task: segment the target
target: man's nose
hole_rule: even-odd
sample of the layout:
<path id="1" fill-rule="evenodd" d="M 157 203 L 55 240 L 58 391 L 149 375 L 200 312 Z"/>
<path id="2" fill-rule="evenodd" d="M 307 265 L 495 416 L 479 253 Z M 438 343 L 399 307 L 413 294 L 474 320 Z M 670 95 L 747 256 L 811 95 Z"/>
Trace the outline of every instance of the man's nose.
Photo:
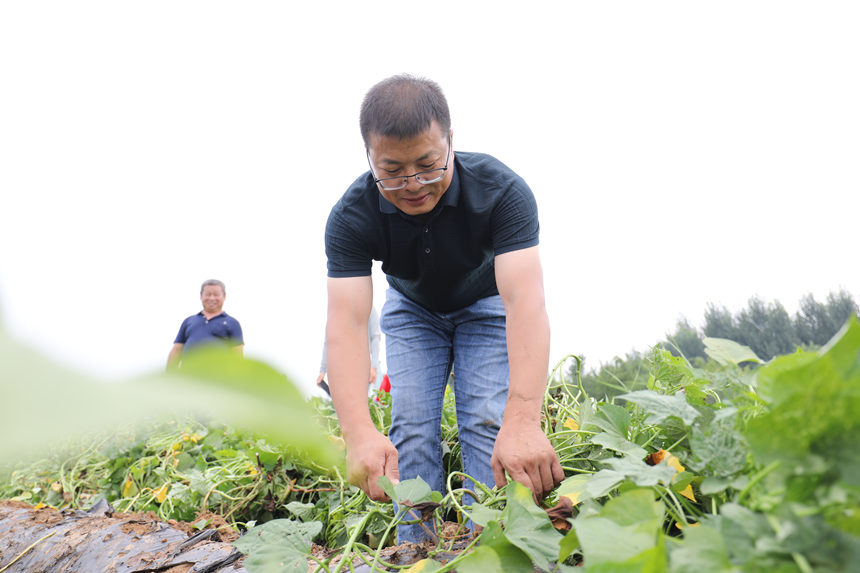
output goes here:
<path id="1" fill-rule="evenodd" d="M 409 192 L 418 192 L 423 186 L 421 183 L 417 181 L 417 178 L 413 176 L 407 179 L 407 185 L 406 190 Z"/>

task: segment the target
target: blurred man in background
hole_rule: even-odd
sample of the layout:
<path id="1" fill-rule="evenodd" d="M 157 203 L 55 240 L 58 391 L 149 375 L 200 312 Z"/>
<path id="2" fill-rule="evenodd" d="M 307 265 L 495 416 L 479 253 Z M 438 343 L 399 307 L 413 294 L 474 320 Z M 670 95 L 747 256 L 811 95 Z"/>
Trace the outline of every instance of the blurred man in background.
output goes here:
<path id="1" fill-rule="evenodd" d="M 378 376 L 379 352 L 381 335 L 379 319 L 379 315 L 375 308 L 372 308 L 368 323 L 368 342 L 370 350 L 370 368 L 368 380 L 368 386 L 372 387 L 376 381 Z M 330 395 L 329 387 L 325 379 L 327 368 L 327 354 L 326 345 L 324 341 L 320 372 L 316 381 L 318 386 Z"/>
<path id="2" fill-rule="evenodd" d="M 173 346 L 168 355 L 167 366 L 168 370 L 179 366 L 183 355 L 190 350 L 208 345 L 219 345 L 231 348 L 241 356 L 243 352 L 244 343 L 242 330 L 238 321 L 222 310 L 226 297 L 226 291 L 224 283 L 215 279 L 205 280 L 201 287 L 200 297 L 203 308 L 200 312 L 185 319 L 181 325 Z"/>

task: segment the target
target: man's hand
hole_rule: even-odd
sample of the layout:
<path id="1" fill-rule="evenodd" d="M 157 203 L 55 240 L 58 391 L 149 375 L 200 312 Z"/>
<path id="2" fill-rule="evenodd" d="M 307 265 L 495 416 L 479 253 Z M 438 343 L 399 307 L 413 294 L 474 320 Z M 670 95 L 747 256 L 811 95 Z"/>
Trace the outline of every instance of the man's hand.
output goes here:
<path id="1" fill-rule="evenodd" d="M 373 367 L 370 368 L 370 369 L 368 385 L 372 385 L 375 381 L 377 377 L 377 368 Z"/>
<path id="2" fill-rule="evenodd" d="M 513 481 L 520 482 L 533 492 L 536 503 L 561 483 L 565 476 L 557 456 L 551 444 L 539 426 L 532 424 L 503 424 L 497 436 L 491 461 L 496 485 L 501 487 L 507 484 L 506 471 Z"/>
<path id="3" fill-rule="evenodd" d="M 347 436 L 346 441 L 347 478 L 350 483 L 360 488 L 372 499 L 376 501 L 388 501 L 388 497 L 378 484 L 378 478 L 385 474 L 395 484 L 399 483 L 398 456 L 397 452 L 390 440 L 374 428 L 357 435 Z"/>
<path id="4" fill-rule="evenodd" d="M 169 371 L 178 368 L 181 358 L 182 352 L 184 347 L 184 343 L 174 343 L 174 344 L 169 353 L 167 361 L 166 370 Z"/>

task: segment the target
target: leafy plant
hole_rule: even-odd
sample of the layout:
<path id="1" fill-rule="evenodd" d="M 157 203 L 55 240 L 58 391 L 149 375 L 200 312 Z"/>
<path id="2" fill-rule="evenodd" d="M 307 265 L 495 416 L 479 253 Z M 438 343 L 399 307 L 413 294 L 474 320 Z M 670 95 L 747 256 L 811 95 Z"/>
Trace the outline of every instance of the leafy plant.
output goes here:
<path id="1" fill-rule="evenodd" d="M 581 359 L 570 356 L 555 366 L 543 407 L 543 428 L 555 447 L 567 477 L 542 507 L 535 505 L 528 490 L 513 481 L 500 491 L 480 485 L 474 493 L 462 488 L 469 478 L 459 470 L 453 395 L 446 395 L 443 418 L 448 480 L 446 491 L 433 493 L 422 480 L 380 483 L 399 508 L 370 501 L 362 492 L 342 482 L 339 463 L 321 463 L 304 455 L 306 443 L 290 446 L 227 424 L 192 420 L 91 444 L 79 456 L 47 458 L 18 468 L 0 492 L 53 505 L 79 506 L 102 496 L 131 509 L 154 509 L 165 517 L 185 517 L 204 507 L 231 516 L 233 523 L 250 529 L 237 545 L 247 554 L 248 571 L 307 571 L 309 561 L 328 573 L 350 570 L 357 561 L 376 571 L 404 565 L 391 562 L 385 546 L 399 522 L 421 520 L 438 542 L 408 571 L 568 571 L 578 564 L 588 571 L 860 571 L 860 420 L 860 324 L 853 318 L 830 343 L 817 352 L 802 351 L 764 363 L 748 348 L 727 340 L 710 338 L 703 341 L 710 361 L 694 364 L 657 346 L 646 356 L 647 376 L 642 386 L 598 398 L 589 395 L 581 377 Z M 339 443 L 339 427 L 329 402 L 316 399 L 309 401 L 329 435 L 325 442 Z M 476 526 L 476 535 L 456 541 L 442 535 L 444 521 Z M 373 419 L 384 433 L 390 423 L 389 403 L 370 399 Z M 327 553 L 312 552 L 313 542 L 327 546 Z"/>

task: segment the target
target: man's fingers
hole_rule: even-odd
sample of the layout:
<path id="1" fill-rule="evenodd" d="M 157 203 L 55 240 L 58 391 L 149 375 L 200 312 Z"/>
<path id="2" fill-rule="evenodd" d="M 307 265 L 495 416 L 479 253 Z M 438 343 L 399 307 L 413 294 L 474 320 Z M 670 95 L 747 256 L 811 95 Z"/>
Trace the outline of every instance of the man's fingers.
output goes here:
<path id="1" fill-rule="evenodd" d="M 383 475 L 387 476 L 394 485 L 399 483 L 399 478 L 398 455 L 395 449 L 393 452 L 386 456 Z"/>
<path id="2" fill-rule="evenodd" d="M 374 482 L 368 481 L 363 488 L 366 494 L 373 500 L 379 502 L 388 501 L 389 498 L 382 488 L 378 484 L 376 480 L 372 481 Z"/>
<path id="3" fill-rule="evenodd" d="M 383 473 L 374 471 L 367 474 L 367 480 L 364 484 L 359 485 L 372 500 L 377 501 L 389 501 L 389 497 L 379 485 L 379 478 L 384 475 L 395 485 L 399 483 L 399 472 L 397 455 L 396 450 L 386 454 L 381 468 Z"/>
<path id="4" fill-rule="evenodd" d="M 552 473 L 555 487 L 561 484 L 562 481 L 564 481 L 565 477 L 564 471 L 556 454 L 552 463 Z"/>
<path id="5" fill-rule="evenodd" d="M 387 476 L 393 483 L 399 483 L 398 459 L 396 450 L 387 438 L 377 433 L 371 433 L 352 443 L 347 443 L 347 478 L 350 483 L 362 489 L 371 500 L 378 501 L 386 501 L 390 498 L 379 485 L 379 478 L 383 475 Z"/>
<path id="6" fill-rule="evenodd" d="M 497 487 L 503 487 L 507 482 L 505 471 L 511 480 L 519 482 L 532 492 L 536 502 L 550 493 L 564 478 L 564 473 L 557 458 L 553 455 L 553 458 L 544 462 L 525 465 L 510 466 L 503 468 L 499 462 L 492 465 Z"/>
<path id="7" fill-rule="evenodd" d="M 554 464 L 549 460 L 548 463 L 542 465 L 540 469 L 543 490 L 541 496 L 544 497 L 550 493 L 558 484 L 555 478 L 554 471 Z"/>
<path id="8" fill-rule="evenodd" d="M 535 484 L 540 484 L 539 475 L 537 476 L 538 480 L 536 482 L 524 469 L 514 470 L 508 469 L 508 473 L 512 480 L 520 483 L 531 491 L 536 502 L 539 494 L 535 491 Z"/>
<path id="9" fill-rule="evenodd" d="M 507 484 L 507 480 L 505 474 L 504 468 L 494 455 L 491 459 L 491 467 L 493 472 L 495 484 L 499 488 L 503 487 Z"/>

